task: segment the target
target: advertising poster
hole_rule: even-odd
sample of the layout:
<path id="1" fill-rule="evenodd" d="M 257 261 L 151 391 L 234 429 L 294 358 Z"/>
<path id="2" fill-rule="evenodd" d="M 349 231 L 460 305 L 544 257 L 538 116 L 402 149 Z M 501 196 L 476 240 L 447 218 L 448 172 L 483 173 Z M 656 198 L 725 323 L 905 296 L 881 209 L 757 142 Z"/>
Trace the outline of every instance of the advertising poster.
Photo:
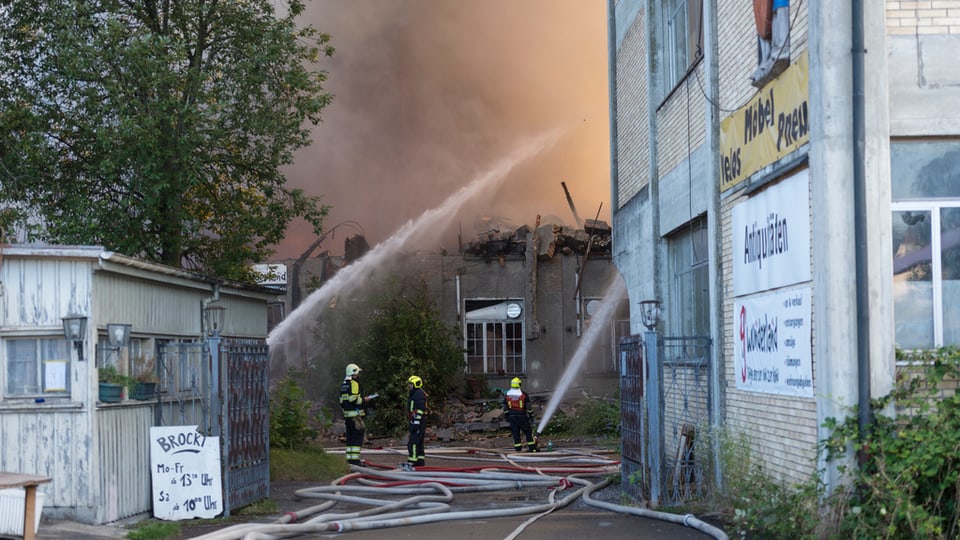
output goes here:
<path id="1" fill-rule="evenodd" d="M 734 297 L 810 281 L 810 253 L 809 170 L 801 170 L 794 175 L 734 206 L 731 213 L 732 221 L 731 236 Z"/>
<path id="2" fill-rule="evenodd" d="M 811 308 L 810 304 L 811 290 L 809 286 L 783 291 L 778 291 L 747 298 L 738 298 L 734 301 L 735 317 L 734 351 L 737 389 L 746 391 L 802 397 L 813 397 L 813 378 L 810 328 Z"/>
<path id="3" fill-rule="evenodd" d="M 220 448 L 219 437 L 207 437 L 199 433 L 196 426 L 164 426 L 150 428 L 153 506 L 154 518 L 173 521 L 196 518 L 213 518 L 223 512 Z"/>

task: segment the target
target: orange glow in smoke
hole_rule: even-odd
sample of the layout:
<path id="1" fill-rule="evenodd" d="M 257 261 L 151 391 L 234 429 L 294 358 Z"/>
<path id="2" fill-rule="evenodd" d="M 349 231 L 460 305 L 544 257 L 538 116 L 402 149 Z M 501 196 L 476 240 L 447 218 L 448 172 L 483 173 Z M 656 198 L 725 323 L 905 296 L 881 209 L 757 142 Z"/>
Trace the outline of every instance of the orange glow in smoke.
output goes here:
<path id="1" fill-rule="evenodd" d="M 549 130 L 566 127 L 567 133 L 555 148 L 516 169 L 499 190 L 475 202 L 460 215 L 459 226 L 466 240 L 494 225 L 506 230 L 526 224 L 532 227 L 538 213 L 544 223 L 575 224 L 560 182 L 566 182 L 581 220 L 594 218 L 602 204 L 601 218 L 609 223 L 609 148 L 606 5 L 595 0 L 497 0 L 471 1 L 427 0 L 316 0 L 308 5 L 308 20 L 321 31 L 330 33 L 337 53 L 320 66 L 329 72 L 327 88 L 336 98 L 324 112 L 324 121 L 314 129 L 314 144 L 298 153 L 295 166 L 288 171 L 290 185 L 321 196 L 332 207 L 327 226 L 351 219 L 361 223 L 371 246 L 384 240 L 406 222 L 433 208 L 511 148 Z M 307 226 L 293 223 L 285 241 L 278 246 L 277 259 L 298 257 L 315 239 Z M 343 235 L 326 241 L 321 250 L 342 254 Z M 450 231 L 443 246 L 411 246 L 419 248 L 455 248 L 457 231 Z"/>

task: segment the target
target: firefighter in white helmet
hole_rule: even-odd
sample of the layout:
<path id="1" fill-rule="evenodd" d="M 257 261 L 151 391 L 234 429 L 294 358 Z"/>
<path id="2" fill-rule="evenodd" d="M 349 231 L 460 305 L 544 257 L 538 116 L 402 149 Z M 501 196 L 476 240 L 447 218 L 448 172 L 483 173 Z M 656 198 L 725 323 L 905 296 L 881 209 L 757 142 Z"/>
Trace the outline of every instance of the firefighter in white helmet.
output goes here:
<path id="1" fill-rule="evenodd" d="M 511 389 L 504 395 L 503 406 L 509 423 L 515 451 L 522 452 L 521 433 L 525 436 L 527 448 L 531 452 L 539 452 L 537 442 L 532 433 L 531 426 L 532 411 L 529 396 L 521 387 L 522 382 L 518 376 L 511 380 Z"/>
<path id="2" fill-rule="evenodd" d="M 363 396 L 360 389 L 359 378 L 361 368 L 353 362 L 346 366 L 344 379 L 340 387 L 340 403 L 344 417 L 346 432 L 346 442 L 345 455 L 348 463 L 352 465 L 361 465 L 360 453 L 364 439 L 365 427 L 364 423 L 365 409 L 365 404 L 374 399 L 376 395 Z"/>

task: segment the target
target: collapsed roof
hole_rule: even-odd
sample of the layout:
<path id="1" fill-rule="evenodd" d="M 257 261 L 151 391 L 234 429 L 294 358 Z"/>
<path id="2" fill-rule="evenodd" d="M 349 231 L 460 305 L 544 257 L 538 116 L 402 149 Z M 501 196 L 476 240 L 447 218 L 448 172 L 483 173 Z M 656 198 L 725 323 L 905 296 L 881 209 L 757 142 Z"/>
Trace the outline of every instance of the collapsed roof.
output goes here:
<path id="1" fill-rule="evenodd" d="M 496 228 L 480 234 L 477 239 L 464 245 L 464 254 L 478 256 L 488 260 L 502 257 L 507 258 L 525 257 L 528 241 L 532 239 L 531 233 L 536 234 L 539 240 L 538 257 L 543 258 L 551 258 L 558 253 L 562 255 L 586 254 L 589 248 L 591 256 L 611 255 L 612 243 L 610 226 L 605 221 L 588 219 L 585 223 L 584 229 L 576 229 L 554 224 L 545 224 L 532 231 L 530 227 L 524 225 L 512 231 L 503 232 Z"/>

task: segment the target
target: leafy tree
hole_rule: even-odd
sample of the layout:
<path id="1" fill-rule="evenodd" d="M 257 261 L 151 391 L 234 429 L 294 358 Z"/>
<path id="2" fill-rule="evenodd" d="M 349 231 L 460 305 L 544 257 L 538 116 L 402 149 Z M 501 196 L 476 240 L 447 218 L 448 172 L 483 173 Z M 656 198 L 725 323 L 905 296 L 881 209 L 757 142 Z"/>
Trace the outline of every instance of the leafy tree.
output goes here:
<path id="1" fill-rule="evenodd" d="M 294 21 L 304 10 L 304 0 L 288 0 L 285 14 L 276 13 L 272 0 L 59 0 L 55 2 L 0 0 L 0 230 L 25 227 L 32 239 L 68 244 L 96 244 L 132 256 L 238 279 L 250 278 L 249 263 L 265 259 L 295 217 L 307 220 L 319 235 L 328 208 L 317 198 L 287 187 L 280 168 L 291 163 L 294 151 L 310 144 L 309 125 L 318 123 L 332 96 L 323 90 L 327 72 L 313 68 L 322 55 L 333 54 L 328 35 Z"/>
<path id="2" fill-rule="evenodd" d="M 458 330 L 443 321 L 423 282 L 414 278 L 394 277 L 373 289 L 367 296 L 350 300 L 339 299 L 334 309 L 325 310 L 319 317 L 315 329 L 317 341 L 323 347 L 314 366 L 320 377 L 339 385 L 345 364 L 353 362 L 361 366 L 363 392 L 377 392 L 380 396 L 375 404 L 376 410 L 367 423 L 368 431 L 385 435 L 399 434 L 406 429 L 405 403 L 408 394 L 407 377 L 415 374 L 423 379 L 431 411 L 438 413 L 450 394 L 462 383 L 463 349 L 458 347 Z"/>

